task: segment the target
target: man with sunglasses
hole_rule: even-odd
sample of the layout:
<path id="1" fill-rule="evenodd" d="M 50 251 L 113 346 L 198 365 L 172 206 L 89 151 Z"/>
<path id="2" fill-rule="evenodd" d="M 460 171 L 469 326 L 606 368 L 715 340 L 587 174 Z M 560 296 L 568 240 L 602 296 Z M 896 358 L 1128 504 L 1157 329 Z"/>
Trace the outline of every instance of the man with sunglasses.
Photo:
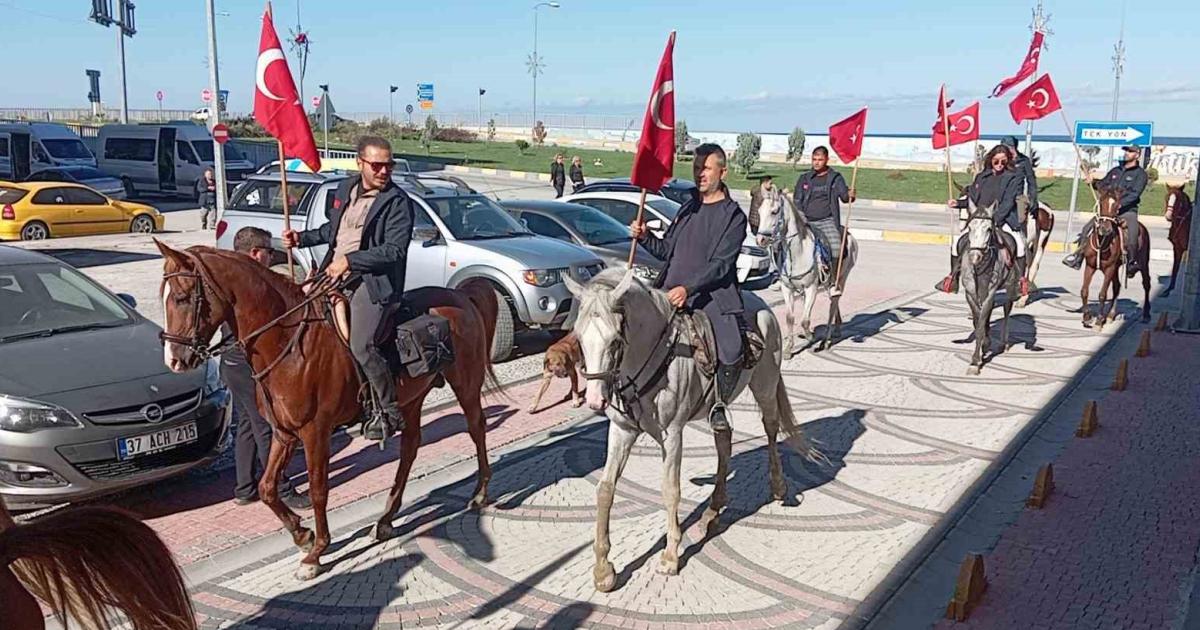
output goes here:
<path id="1" fill-rule="evenodd" d="M 1141 196 L 1148 183 L 1148 175 L 1139 162 L 1142 154 L 1142 147 L 1124 145 L 1121 163 L 1113 168 L 1100 180 L 1092 180 L 1089 173 L 1089 182 L 1096 190 L 1117 189 L 1121 192 L 1118 212 L 1118 216 L 1125 221 L 1126 272 L 1129 278 L 1134 277 L 1139 270 L 1138 253 L 1139 223 L 1138 214 Z M 1090 235 L 1095 225 L 1095 218 L 1091 218 L 1076 237 L 1075 250 L 1063 259 L 1063 265 L 1079 270 L 1084 262 L 1081 254 L 1082 244 Z"/>
<path id="2" fill-rule="evenodd" d="M 366 135 L 357 143 L 357 164 L 361 173 L 342 182 L 337 189 L 328 222 L 319 228 L 302 232 L 284 231 L 283 240 L 286 247 L 309 247 L 321 244 L 330 245 L 318 270 L 337 279 L 356 273 L 358 278 L 347 287 L 352 293 L 350 300 L 350 347 L 372 389 L 375 410 L 367 415 L 363 436 L 380 442 L 404 427 L 396 397 L 396 382 L 384 356 L 374 343 L 388 307 L 399 301 L 403 293 L 407 255 L 413 222 L 413 205 L 407 194 L 391 181 L 394 164 L 390 142 L 380 137 Z"/>

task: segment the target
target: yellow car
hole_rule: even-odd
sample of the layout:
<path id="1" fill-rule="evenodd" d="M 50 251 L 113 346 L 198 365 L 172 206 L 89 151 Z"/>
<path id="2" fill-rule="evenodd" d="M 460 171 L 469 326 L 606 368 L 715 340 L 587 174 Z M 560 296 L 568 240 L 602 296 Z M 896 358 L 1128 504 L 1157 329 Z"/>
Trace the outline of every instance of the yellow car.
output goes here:
<path id="1" fill-rule="evenodd" d="M 165 217 L 152 206 L 109 198 L 84 185 L 64 182 L 33 182 L 13 183 L 0 181 L 0 240 L 40 240 L 55 237 L 130 232 L 148 233 L 162 231 Z"/>

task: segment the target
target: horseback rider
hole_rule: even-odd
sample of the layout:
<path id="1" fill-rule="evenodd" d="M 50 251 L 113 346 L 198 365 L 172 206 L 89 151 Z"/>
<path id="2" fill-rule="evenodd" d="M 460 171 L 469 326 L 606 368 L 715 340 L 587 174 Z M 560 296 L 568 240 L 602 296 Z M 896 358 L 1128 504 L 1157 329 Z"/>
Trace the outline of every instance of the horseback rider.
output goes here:
<path id="1" fill-rule="evenodd" d="M 1014 169 L 1009 148 L 998 144 L 988 152 L 984 160 L 986 167 L 965 190 L 965 194 L 958 199 L 948 200 L 947 207 L 962 210 L 968 208 L 972 202 L 976 208 L 985 208 L 994 205 L 993 224 L 1013 237 L 1017 250 L 1014 254 L 1016 269 L 1021 278 L 1020 289 L 1022 296 L 1028 295 L 1028 280 L 1024 277 L 1025 259 L 1024 233 L 1018 221 L 1017 210 L 1017 197 L 1024 183 L 1019 173 Z M 961 244 L 957 238 L 952 252 L 950 274 L 938 283 L 937 289 L 949 293 L 957 293 L 959 283 L 959 250 Z"/>
<path id="2" fill-rule="evenodd" d="M 641 221 L 630 225 L 632 236 L 653 255 L 666 263 L 654 284 L 655 288 L 669 287 L 667 298 L 676 309 L 702 310 L 711 321 L 717 348 L 716 402 L 708 416 L 713 431 L 730 431 L 727 409 L 738 384 L 743 355 L 744 308 L 737 279 L 736 260 L 747 232 L 747 218 L 722 181 L 727 172 L 725 151 L 717 144 L 701 144 L 696 151 L 692 171 L 699 191 L 682 208 L 662 238 L 655 237 Z"/>
<path id="3" fill-rule="evenodd" d="M 1010 157 L 1013 163 L 1013 168 L 1021 178 L 1022 184 L 1021 191 L 1017 197 L 1018 222 L 1021 226 L 1025 226 L 1030 210 L 1036 212 L 1039 207 L 1037 179 L 1032 159 L 1019 151 L 1017 138 L 1010 135 L 1001 140 L 1001 144 L 1009 149 Z"/>
<path id="4" fill-rule="evenodd" d="M 835 265 L 842 246 L 842 233 L 840 203 L 851 202 L 856 199 L 855 191 L 849 188 L 841 174 L 828 166 L 829 151 L 825 146 L 818 146 L 811 153 L 812 169 L 798 177 L 793 195 L 796 208 L 806 216 L 808 224 L 819 241 L 827 248 L 830 260 L 821 261 L 824 266 Z M 831 296 L 841 295 L 840 278 L 830 292 Z"/>
<path id="5" fill-rule="evenodd" d="M 368 413 L 363 436 L 380 442 L 404 427 L 397 403 L 395 378 L 374 339 L 388 308 L 399 301 L 403 293 L 407 255 L 413 222 L 413 207 L 409 196 L 391 181 L 394 164 L 390 142 L 380 137 L 366 136 L 359 140 L 357 147 L 357 164 L 362 174 L 347 179 L 338 186 L 327 223 L 318 228 L 301 232 L 284 230 L 283 244 L 290 248 L 329 244 L 328 250 L 318 269 L 333 278 L 344 278 L 353 272 L 361 275 L 350 284 L 350 349 L 370 385 L 376 406 L 375 413 Z"/>
<path id="6" fill-rule="evenodd" d="M 1116 215 L 1125 222 L 1126 276 L 1132 278 L 1140 268 L 1137 257 L 1139 232 L 1138 213 L 1141 195 L 1148 182 L 1147 173 L 1140 164 L 1142 149 L 1135 146 L 1123 146 L 1123 163 L 1112 168 L 1103 179 L 1091 183 L 1098 190 L 1117 188 L 1121 189 L 1120 206 Z M 1082 244 L 1090 235 L 1095 223 L 1094 216 L 1084 227 L 1075 240 L 1075 250 L 1063 259 L 1063 264 L 1079 270 L 1084 260 L 1081 254 Z"/>

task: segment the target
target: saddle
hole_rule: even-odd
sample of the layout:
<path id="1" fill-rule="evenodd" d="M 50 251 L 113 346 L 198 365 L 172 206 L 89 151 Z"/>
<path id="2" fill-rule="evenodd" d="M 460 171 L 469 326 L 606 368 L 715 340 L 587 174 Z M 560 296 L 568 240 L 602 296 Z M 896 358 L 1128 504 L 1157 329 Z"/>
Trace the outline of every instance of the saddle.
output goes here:
<path id="1" fill-rule="evenodd" d="M 1006 268 L 1012 268 L 1016 259 L 1016 243 L 1013 237 L 1009 234 L 1003 232 L 1002 230 L 997 229 L 993 231 L 993 240 L 997 246 L 997 252 L 1000 260 Z M 959 238 L 956 248 L 957 253 L 960 258 L 965 254 L 968 247 L 968 236 L 964 234 Z"/>
<path id="2" fill-rule="evenodd" d="M 425 312 L 416 311 L 402 300 L 389 306 L 378 329 L 374 344 L 380 349 L 394 374 L 414 378 L 439 371 L 454 361 L 454 353 L 449 321 L 445 318 Z M 334 291 L 330 296 L 331 312 L 334 326 L 343 342 L 349 344 L 349 300 L 343 295 Z M 440 388 L 445 382 L 440 377 L 435 385 Z"/>
<path id="3" fill-rule="evenodd" d="M 709 378 L 714 377 L 718 361 L 717 357 L 715 336 L 710 318 L 702 310 L 680 313 L 681 325 L 690 354 L 703 376 Z M 757 364 L 765 350 L 765 342 L 759 332 L 742 327 L 743 351 L 743 368 L 749 370 Z"/>

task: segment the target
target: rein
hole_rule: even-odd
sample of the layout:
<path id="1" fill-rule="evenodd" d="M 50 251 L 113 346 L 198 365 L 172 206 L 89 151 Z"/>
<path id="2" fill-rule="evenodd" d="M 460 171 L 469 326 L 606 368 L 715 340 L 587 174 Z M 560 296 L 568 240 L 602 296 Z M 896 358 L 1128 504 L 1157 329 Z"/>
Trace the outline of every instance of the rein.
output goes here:
<path id="1" fill-rule="evenodd" d="M 625 329 L 624 318 L 618 336 L 618 342 L 612 344 L 608 351 L 612 359 L 610 369 L 602 372 L 581 371 L 585 380 L 599 380 L 609 385 L 614 401 L 620 400 L 624 409 L 614 406 L 622 413 L 627 413 L 629 402 L 638 400 L 660 380 L 670 362 L 680 335 L 679 330 L 672 327 L 680 311 L 675 309 L 655 338 L 664 340 L 668 329 L 673 331 L 668 343 L 660 343 L 655 346 L 632 377 L 621 375 L 620 364 L 624 354 L 625 338 Z M 638 379 L 644 374 L 661 347 L 667 349 L 654 371 L 651 379 L 641 386 L 637 386 Z M 632 396 L 625 395 L 632 389 Z"/>

